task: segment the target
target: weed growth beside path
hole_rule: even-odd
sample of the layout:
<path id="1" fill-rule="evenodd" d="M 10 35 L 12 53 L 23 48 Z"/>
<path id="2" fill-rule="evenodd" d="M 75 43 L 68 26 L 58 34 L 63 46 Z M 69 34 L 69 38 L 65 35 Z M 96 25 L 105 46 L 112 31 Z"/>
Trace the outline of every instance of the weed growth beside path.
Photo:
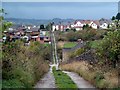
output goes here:
<path id="1" fill-rule="evenodd" d="M 71 79 L 68 75 L 64 73 L 60 70 L 56 70 L 55 66 L 54 68 L 53 66 L 53 73 L 54 75 L 57 88 L 69 88 L 67 89 L 72 88 L 77 89 L 77 86 Z"/>

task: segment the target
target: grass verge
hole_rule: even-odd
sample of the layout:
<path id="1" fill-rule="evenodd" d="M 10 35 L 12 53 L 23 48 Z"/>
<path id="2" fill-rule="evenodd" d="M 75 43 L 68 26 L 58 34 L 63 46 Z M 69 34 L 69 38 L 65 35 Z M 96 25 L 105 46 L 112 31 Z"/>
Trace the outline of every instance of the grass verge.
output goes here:
<path id="1" fill-rule="evenodd" d="M 76 85 L 67 74 L 64 73 L 60 70 L 56 70 L 55 66 L 54 68 L 53 66 L 53 73 L 54 75 L 57 88 L 64 88 L 69 90 L 71 88 L 77 89 L 77 86 Z"/>

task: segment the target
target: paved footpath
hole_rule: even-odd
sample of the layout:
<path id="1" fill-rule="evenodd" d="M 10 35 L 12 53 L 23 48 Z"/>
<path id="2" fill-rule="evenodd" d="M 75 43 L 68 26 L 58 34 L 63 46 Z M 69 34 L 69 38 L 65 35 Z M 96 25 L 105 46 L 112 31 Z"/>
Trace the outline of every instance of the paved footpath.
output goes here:
<path id="1" fill-rule="evenodd" d="M 38 82 L 34 88 L 55 88 L 55 81 L 52 71 L 51 73 L 52 68 L 51 70 L 52 67 L 51 67 L 49 72 Z"/>
<path id="2" fill-rule="evenodd" d="M 90 89 L 91 87 L 91 90 L 98 90 L 93 86 L 89 83 L 89 82 L 85 80 L 77 74 L 73 72 L 63 71 L 65 73 L 74 81 L 74 84 L 75 82 L 78 88 L 89 88 Z M 81 90 L 82 89 L 80 89 L 80 90 Z"/>

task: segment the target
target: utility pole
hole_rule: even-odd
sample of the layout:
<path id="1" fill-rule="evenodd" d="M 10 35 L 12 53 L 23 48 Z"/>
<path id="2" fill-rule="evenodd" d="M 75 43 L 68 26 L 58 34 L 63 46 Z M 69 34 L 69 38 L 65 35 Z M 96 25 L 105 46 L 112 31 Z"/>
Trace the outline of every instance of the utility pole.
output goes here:
<path id="1" fill-rule="evenodd" d="M 54 23 L 55 22 L 50 22 L 49 25 L 50 34 L 51 44 L 51 63 L 52 61 L 54 65 L 55 63 L 55 62 L 54 58 L 55 60 L 54 55 L 54 48 L 53 44 L 54 46 L 53 42 L 54 44 L 53 39 L 52 30 L 52 26 Z"/>
<path id="2" fill-rule="evenodd" d="M 48 25 L 49 27 L 50 35 L 51 47 L 51 62 L 53 62 L 53 48 L 52 45 L 53 47 L 52 43 L 53 45 L 52 38 L 52 27 L 50 22 Z"/>

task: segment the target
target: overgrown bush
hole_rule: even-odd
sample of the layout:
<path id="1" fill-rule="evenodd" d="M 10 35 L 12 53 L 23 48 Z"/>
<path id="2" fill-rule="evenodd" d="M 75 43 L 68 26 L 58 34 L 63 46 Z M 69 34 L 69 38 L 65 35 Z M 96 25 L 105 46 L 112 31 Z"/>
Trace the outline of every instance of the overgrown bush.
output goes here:
<path id="1" fill-rule="evenodd" d="M 43 56 L 42 50 L 43 51 L 47 49 L 45 48 L 49 48 L 43 45 L 38 42 L 32 42 L 30 46 L 24 46 L 24 43 L 22 41 L 18 41 L 14 42 L 10 42 L 5 44 L 3 44 L 2 63 L 3 63 L 2 70 L 3 88 L 18 87 L 23 87 L 28 88 L 33 87 L 36 82 L 47 72 L 49 67 L 48 68 L 48 64 L 47 62 Z"/>
<path id="2" fill-rule="evenodd" d="M 96 54 L 101 58 L 105 60 L 102 62 L 106 62 L 104 63 L 108 62 L 112 63 L 113 67 L 116 67 L 119 62 L 120 58 L 119 59 L 120 51 L 120 30 L 117 31 L 115 31 L 111 32 L 111 31 L 107 33 L 108 34 L 104 36 L 104 37 L 101 41 L 99 45 L 99 48 L 97 48 L 97 53 Z"/>

